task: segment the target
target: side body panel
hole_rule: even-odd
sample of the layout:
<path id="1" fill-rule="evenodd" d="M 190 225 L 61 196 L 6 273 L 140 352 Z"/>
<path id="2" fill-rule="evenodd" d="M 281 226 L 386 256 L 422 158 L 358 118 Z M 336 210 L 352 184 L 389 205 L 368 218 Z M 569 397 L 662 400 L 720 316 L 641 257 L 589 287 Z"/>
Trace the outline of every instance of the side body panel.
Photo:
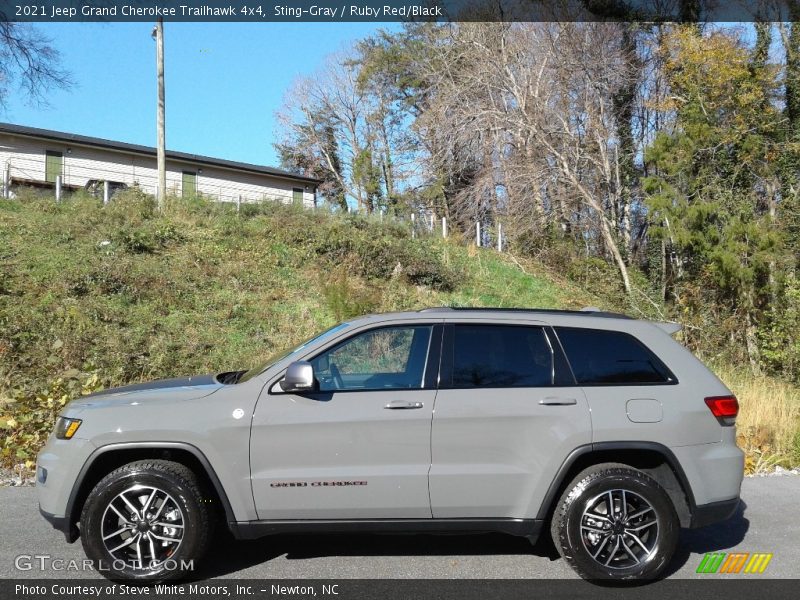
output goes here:
<path id="1" fill-rule="evenodd" d="M 251 452 L 253 494 L 259 519 L 431 518 L 427 478 L 430 461 L 430 429 L 435 390 L 340 392 L 302 396 L 293 394 L 267 394 L 261 399 L 253 421 Z M 397 400 L 423 404 L 420 409 L 400 410 L 385 409 L 386 405 Z"/>
<path id="2" fill-rule="evenodd" d="M 250 473 L 248 455 L 250 419 L 261 385 L 255 381 L 239 386 L 208 386 L 146 390 L 134 392 L 99 394 L 75 400 L 65 412 L 83 420 L 78 434 L 88 441 L 93 449 L 92 458 L 113 447 L 134 448 L 138 445 L 147 448 L 168 447 L 176 443 L 190 446 L 205 458 L 226 492 L 234 517 L 238 520 L 251 520 L 256 518 L 250 486 Z M 53 514 L 63 517 L 71 490 L 63 494 L 46 485 L 39 486 L 38 494 L 43 507 L 48 506 Z M 38 458 L 42 464 L 53 464 L 52 454 L 65 455 L 61 447 L 74 441 L 55 440 L 52 436 Z M 78 474 L 84 468 L 88 455 L 75 463 L 57 467 Z M 54 469 L 52 476 L 59 476 Z M 73 487 L 81 482 L 75 481 Z"/>
<path id="3" fill-rule="evenodd" d="M 730 394 L 730 390 L 692 354 L 660 328 L 647 322 L 592 319 L 591 323 L 575 323 L 576 319 L 566 317 L 551 320 L 557 331 L 559 325 L 619 331 L 631 334 L 653 352 L 676 375 L 677 383 L 640 385 L 586 385 L 582 387 L 591 409 L 593 429 L 592 442 L 646 441 L 659 443 L 669 448 L 680 462 L 698 505 L 738 496 L 743 473 L 743 454 L 735 444 L 735 427 L 722 427 L 705 404 L 704 397 Z"/>
<path id="4" fill-rule="evenodd" d="M 431 519 L 428 484 L 431 422 L 436 389 L 427 366 L 424 389 L 398 389 L 319 392 L 300 395 L 281 393 L 277 384 L 286 369 L 285 365 L 267 381 L 253 417 L 250 451 L 253 495 L 259 520 L 321 519 Z M 413 319 L 377 319 L 371 323 L 349 328 L 333 340 L 293 356 L 292 360 L 309 360 L 344 340 L 370 330 L 375 326 L 438 325 L 442 320 L 417 317 Z M 440 335 L 431 344 L 429 361 L 436 361 L 428 367 L 435 373 L 438 366 Z M 405 409 L 386 408 L 397 403 L 408 405 Z"/>
<path id="5" fill-rule="evenodd" d="M 432 511 L 435 518 L 475 517 L 498 518 L 535 518 L 549 485 L 570 450 L 591 441 L 591 426 L 588 406 L 579 388 L 520 388 L 487 390 L 441 390 L 437 396 L 432 437 L 432 464 L 430 474 L 430 488 Z M 576 404 L 544 406 L 538 402 L 550 395 L 576 399 Z"/>
<path id="6" fill-rule="evenodd" d="M 430 474 L 431 505 L 434 518 L 534 518 L 550 484 L 567 455 L 575 448 L 591 441 L 591 420 L 588 405 L 581 389 L 574 387 L 479 388 L 475 389 L 440 389 L 436 398 L 432 434 L 432 464 Z M 541 322 L 517 317 L 503 318 L 449 318 L 448 323 L 542 326 Z M 443 365 L 447 351 L 446 344 L 443 348 Z"/>

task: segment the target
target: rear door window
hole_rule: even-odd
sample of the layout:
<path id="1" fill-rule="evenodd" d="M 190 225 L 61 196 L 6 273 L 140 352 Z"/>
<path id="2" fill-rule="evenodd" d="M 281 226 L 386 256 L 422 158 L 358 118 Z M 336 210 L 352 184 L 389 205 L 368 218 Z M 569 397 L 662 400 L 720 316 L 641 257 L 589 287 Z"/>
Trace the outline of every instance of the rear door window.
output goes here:
<path id="1" fill-rule="evenodd" d="M 454 328 L 453 343 L 452 389 L 478 388 L 541 387 L 553 385 L 554 375 L 553 351 L 550 343 L 541 327 L 456 324 Z"/>
<path id="2" fill-rule="evenodd" d="M 662 384 L 675 383 L 676 379 L 666 366 L 643 344 L 633 336 L 623 332 L 578 328 L 556 327 L 556 331 L 578 383 L 582 385 L 609 385 Z"/>

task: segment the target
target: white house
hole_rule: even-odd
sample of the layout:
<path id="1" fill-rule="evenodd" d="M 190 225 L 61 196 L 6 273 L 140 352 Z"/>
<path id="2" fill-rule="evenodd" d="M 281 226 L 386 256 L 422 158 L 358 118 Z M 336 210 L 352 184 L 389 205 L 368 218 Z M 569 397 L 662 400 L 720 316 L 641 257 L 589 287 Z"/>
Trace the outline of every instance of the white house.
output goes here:
<path id="1" fill-rule="evenodd" d="M 73 134 L 4 123 L 0 123 L 0 167 L 2 174 L 0 181 L 13 190 L 15 186 L 53 187 L 57 176 L 61 176 L 62 188 L 70 190 L 100 186 L 107 180 L 113 189 L 136 186 L 149 193 L 157 193 L 157 161 L 155 148 Z M 274 168 L 172 151 L 166 151 L 167 188 L 170 193 L 181 196 L 200 194 L 214 200 L 232 202 L 259 202 L 265 200 L 302 203 L 307 206 L 315 205 L 318 180 Z"/>

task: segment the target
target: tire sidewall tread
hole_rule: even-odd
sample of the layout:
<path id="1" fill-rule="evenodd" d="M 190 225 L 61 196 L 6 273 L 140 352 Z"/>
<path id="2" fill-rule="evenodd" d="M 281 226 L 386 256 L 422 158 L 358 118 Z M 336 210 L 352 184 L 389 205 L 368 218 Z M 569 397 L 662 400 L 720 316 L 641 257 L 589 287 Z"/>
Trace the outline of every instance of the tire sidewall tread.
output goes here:
<path id="1" fill-rule="evenodd" d="M 131 462 L 110 472 L 99 481 L 89 494 L 83 506 L 80 518 L 81 538 L 85 553 L 103 575 L 111 580 L 149 582 L 166 581 L 183 577 L 187 573 L 180 568 L 172 569 L 149 570 L 132 568 L 117 569 L 102 540 L 101 525 L 102 516 L 109 502 L 124 489 L 136 483 L 156 486 L 167 491 L 180 506 L 184 514 L 184 536 L 178 550 L 170 558 L 180 567 L 182 561 L 193 561 L 194 569 L 207 549 L 212 532 L 208 496 L 194 472 L 182 464 L 166 460 L 151 459 Z"/>
<path id="2" fill-rule="evenodd" d="M 680 526 L 676 511 L 666 491 L 654 479 L 644 472 L 629 466 L 617 463 L 606 463 L 587 468 L 578 474 L 566 488 L 559 501 L 551 521 L 551 535 L 558 552 L 579 576 L 588 580 L 610 580 L 625 581 L 657 579 L 668 566 L 677 545 Z M 590 556 L 583 546 L 575 520 L 579 525 L 585 502 L 603 492 L 604 488 L 611 489 L 626 489 L 641 495 L 655 509 L 659 519 L 659 536 L 655 556 L 642 565 L 623 569 L 605 568 Z"/>

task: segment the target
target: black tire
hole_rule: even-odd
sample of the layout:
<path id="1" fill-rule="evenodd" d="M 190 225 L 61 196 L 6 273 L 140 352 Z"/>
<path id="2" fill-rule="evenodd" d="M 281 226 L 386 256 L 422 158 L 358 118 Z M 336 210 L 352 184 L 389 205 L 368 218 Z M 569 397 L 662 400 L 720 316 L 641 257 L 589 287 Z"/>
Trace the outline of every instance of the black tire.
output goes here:
<path id="1" fill-rule="evenodd" d="M 96 569 L 109 579 L 124 581 L 153 582 L 177 579 L 190 574 L 195 569 L 207 548 L 212 532 L 208 497 L 196 475 L 184 465 L 171 461 L 151 459 L 133 462 L 120 467 L 105 476 L 89 494 L 82 509 L 80 524 L 82 543 L 87 557 L 92 560 Z M 143 518 L 133 519 L 133 508 L 143 509 L 149 500 L 152 508 L 139 513 Z M 108 544 L 103 538 L 119 527 L 120 535 L 108 538 Z M 128 541 L 126 545 L 112 554 L 111 549 Z"/>
<path id="2" fill-rule="evenodd" d="M 669 564 L 677 545 L 680 525 L 674 506 L 664 489 L 646 473 L 622 464 L 606 463 L 593 466 L 581 472 L 567 487 L 557 505 L 551 523 L 551 534 L 558 552 L 582 578 L 590 580 L 648 580 L 658 578 Z"/>

